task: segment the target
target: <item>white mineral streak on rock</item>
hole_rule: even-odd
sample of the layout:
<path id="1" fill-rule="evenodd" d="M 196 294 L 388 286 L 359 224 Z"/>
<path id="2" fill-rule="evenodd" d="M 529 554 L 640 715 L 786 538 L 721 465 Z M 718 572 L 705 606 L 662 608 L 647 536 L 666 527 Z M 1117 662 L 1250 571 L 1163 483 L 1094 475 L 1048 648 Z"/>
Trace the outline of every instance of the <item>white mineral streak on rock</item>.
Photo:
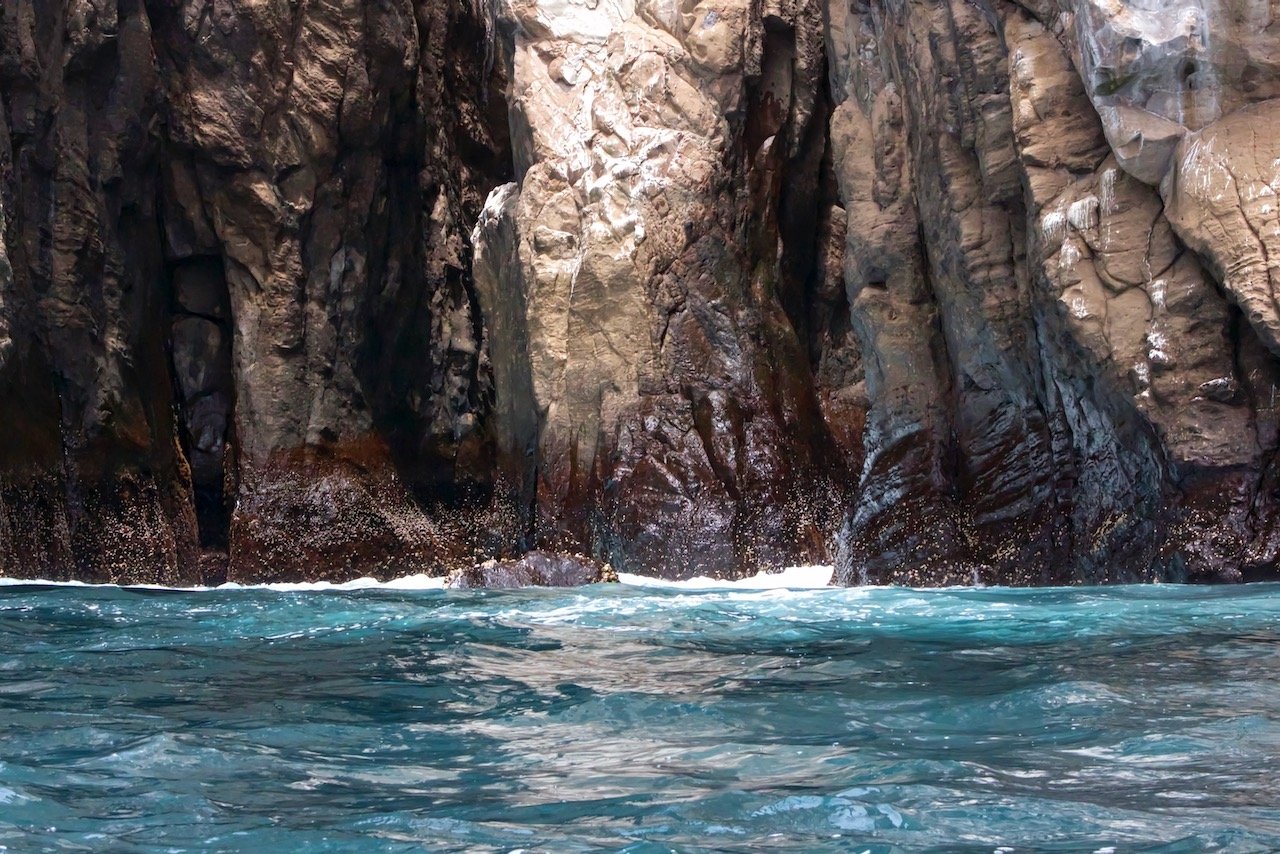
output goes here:
<path id="1" fill-rule="evenodd" d="M 512 0 L 511 5 L 516 15 L 531 32 L 541 32 L 553 38 L 575 40 L 604 41 L 635 14 L 635 0 Z"/>
<path id="2" fill-rule="evenodd" d="M 1078 231 L 1097 229 L 1099 222 L 1099 201 L 1097 196 L 1091 195 L 1072 203 L 1068 209 L 1067 218 L 1071 225 Z"/>
<path id="3" fill-rule="evenodd" d="M 1154 364 L 1162 364 L 1170 361 L 1169 349 L 1170 343 L 1165 334 L 1157 330 L 1153 330 L 1147 333 L 1147 342 L 1149 347 L 1148 356 L 1148 361 Z"/>
<path id="4" fill-rule="evenodd" d="M 1115 213 L 1117 207 L 1115 190 L 1118 171 L 1114 168 L 1108 168 L 1101 173 L 1099 198 L 1100 204 L 1100 213 L 1105 217 Z"/>
<path id="5" fill-rule="evenodd" d="M 1041 222 L 1041 230 L 1048 250 L 1053 251 L 1060 247 L 1067 234 L 1067 216 L 1062 210 L 1055 210 L 1044 213 Z"/>
<path id="6" fill-rule="evenodd" d="M 1167 284 L 1164 279 L 1158 279 L 1150 283 L 1149 290 L 1149 294 L 1153 304 L 1156 308 L 1162 310 L 1166 309 L 1166 296 Z"/>
<path id="7" fill-rule="evenodd" d="M 1074 268 L 1081 258 L 1081 254 L 1077 246 L 1074 241 L 1063 243 L 1061 252 L 1059 256 L 1059 268 L 1062 270 Z"/>
<path id="8" fill-rule="evenodd" d="M 496 187 L 485 200 L 480 219 L 473 234 L 473 240 L 480 231 L 502 215 L 510 200 L 518 194 L 518 185 L 513 182 Z"/>

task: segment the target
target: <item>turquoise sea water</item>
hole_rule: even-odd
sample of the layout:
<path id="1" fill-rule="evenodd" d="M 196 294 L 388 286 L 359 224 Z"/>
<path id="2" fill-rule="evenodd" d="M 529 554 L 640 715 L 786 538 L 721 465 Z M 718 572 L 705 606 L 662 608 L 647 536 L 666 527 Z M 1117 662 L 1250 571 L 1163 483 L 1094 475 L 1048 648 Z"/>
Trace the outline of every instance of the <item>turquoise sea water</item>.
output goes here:
<path id="1" fill-rule="evenodd" d="M 922 851 L 1280 851 L 1280 585 L 1042 590 L 697 590 L 613 586 L 565 591 L 477 592 L 372 589 L 343 591 L 221 590 L 202 592 L 25 586 L 0 586 L 0 850 L 219 851 Z"/>

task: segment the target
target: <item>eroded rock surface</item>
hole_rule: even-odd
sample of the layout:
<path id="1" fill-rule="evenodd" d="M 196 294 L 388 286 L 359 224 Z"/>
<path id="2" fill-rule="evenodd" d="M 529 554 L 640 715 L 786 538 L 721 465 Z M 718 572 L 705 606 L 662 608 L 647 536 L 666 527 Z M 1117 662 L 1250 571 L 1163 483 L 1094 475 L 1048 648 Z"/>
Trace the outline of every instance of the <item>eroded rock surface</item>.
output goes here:
<path id="1" fill-rule="evenodd" d="M 228 553 L 230 559 L 203 561 L 239 580 L 436 570 L 472 556 L 465 506 L 485 497 L 487 440 L 478 429 L 490 384 L 470 282 L 469 231 L 490 186 L 510 174 L 501 70 L 473 60 L 491 43 L 492 18 L 468 2 L 175 2 L 19 2 L 0 8 L 0 87 L 7 228 L 13 272 L 0 299 L 25 337 L 11 340 L 0 383 L 11 419 L 1 442 L 0 571 L 93 579 L 193 581 L 200 577 L 196 549 Z"/>
<path id="2" fill-rule="evenodd" d="M 449 589 L 544 587 L 572 587 L 602 583 L 617 583 L 618 575 L 609 565 L 600 563 L 588 557 L 534 551 L 514 560 L 490 560 L 475 566 L 458 570 L 451 574 L 447 582 Z"/>
<path id="3" fill-rule="evenodd" d="M 1158 28 L 1178 23 L 1132 3 L 919 3 L 831 7 L 830 46 L 837 106 L 832 136 L 843 196 L 865 226 L 849 226 L 850 296 L 864 345 L 886 368 L 867 374 L 872 406 L 867 439 L 884 461 L 884 474 L 865 469 L 862 500 L 850 516 L 844 580 L 1000 580 L 1029 582 L 1235 576 L 1272 534 L 1255 514 L 1273 501 L 1258 475 L 1269 468 L 1276 441 L 1268 391 L 1274 366 L 1213 278 L 1177 236 L 1152 185 L 1161 183 L 1185 132 L 1216 114 L 1187 118 L 1205 86 L 1165 73 L 1193 43 Z M 1146 135 L 1125 136 L 1115 123 L 1117 114 L 1140 108 L 1148 112 Z M 1123 47 L 1132 86 L 1099 84 L 1104 68 L 1114 70 Z M 1176 79 L 1182 107 L 1155 97 Z M 873 262 L 886 257 L 904 258 L 884 277 Z M 1242 104 L 1225 94 L 1215 104 Z M 922 272 L 902 276 L 910 263 Z"/>
<path id="4" fill-rule="evenodd" d="M 1188 134 L 1180 142 L 1162 188 L 1170 221 L 1187 246 L 1203 257 L 1270 349 L 1280 354 L 1280 310 L 1276 301 L 1280 291 L 1280 165 L 1280 101 L 1267 101 L 1238 110 L 1199 131 Z"/>
<path id="5" fill-rule="evenodd" d="M 124 581 L 328 579 L 496 567 L 518 583 L 554 583 L 551 553 L 582 553 L 631 573 L 733 577 L 793 563 L 833 561 L 846 584 L 1248 579 L 1274 574 L 1279 544 L 1276 393 L 1279 380 L 1280 3 L 1254 0 L 397 0 L 388 1 L 10 0 L 0 14 L 0 574 Z"/>
<path id="6" fill-rule="evenodd" d="M 158 218 L 161 100 L 149 17 L 139 3 L 55 3 L 15 0 L 0 8 L 0 159 L 7 262 L 0 265 L 0 398 L 4 406 L 0 433 L 0 573 L 91 580 L 194 580 L 197 575 L 195 525 L 187 468 L 173 420 L 173 392 L 168 355 L 168 305 L 156 283 L 164 276 L 164 253 Z"/>
<path id="7" fill-rule="evenodd" d="M 761 10 L 746 2 L 684 4 L 653 2 L 582 4 L 514 1 L 504 8 L 514 38 L 510 103 L 518 183 L 496 189 L 476 232 L 481 304 L 490 322 L 496 405 L 511 484 L 526 508 L 533 543 L 557 549 L 595 549 L 623 570 L 671 575 L 728 575 L 825 557 L 842 486 L 857 460 L 836 451 L 808 346 L 808 293 L 827 271 L 815 265 L 825 116 L 820 8 L 812 2 Z"/>

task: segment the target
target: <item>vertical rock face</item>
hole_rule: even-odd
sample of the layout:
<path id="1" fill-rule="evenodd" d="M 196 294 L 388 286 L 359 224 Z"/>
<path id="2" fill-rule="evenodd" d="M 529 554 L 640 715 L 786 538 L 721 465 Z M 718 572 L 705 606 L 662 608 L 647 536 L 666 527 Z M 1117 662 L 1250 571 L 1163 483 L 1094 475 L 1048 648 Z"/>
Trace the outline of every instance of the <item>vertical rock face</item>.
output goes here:
<path id="1" fill-rule="evenodd" d="M 809 345 L 811 294 L 826 272 L 816 264 L 825 124 L 821 10 L 811 2 L 762 9 L 746 2 L 676 6 L 658 2 L 578 4 L 524 1 L 507 7 L 512 39 L 511 109 L 517 183 L 496 189 L 476 233 L 481 303 L 491 323 L 496 400 L 511 466 L 508 477 L 536 545 L 562 549 L 592 548 L 626 571 L 725 575 L 825 557 L 825 534 L 854 458 L 839 452 L 823 405 Z"/>
<path id="2" fill-rule="evenodd" d="M 791 563 L 833 560 L 844 583 L 1007 583 L 1263 577 L 1277 560 L 1277 308 L 1280 6 L 1243 0 L 1059 0 L 321 0 L 8 0 L 0 10 L 0 575 L 182 583 L 435 572 L 535 550 L 589 553 L 628 573 L 732 576 Z"/>
<path id="3" fill-rule="evenodd" d="M 845 580 L 957 581 L 995 579 L 1019 582 L 1235 576 L 1271 564 L 1274 500 L 1267 484 L 1275 440 L 1270 389 L 1275 370 L 1264 325 L 1242 323 L 1230 274 L 1219 282 L 1200 264 L 1230 251 L 1193 237 L 1176 202 L 1168 211 L 1150 184 L 1162 182 L 1165 200 L 1187 193 L 1188 181 L 1166 177 L 1183 132 L 1265 92 L 1271 77 L 1254 69 L 1248 94 L 1229 87 L 1244 71 L 1211 75 L 1212 57 L 1227 61 L 1228 49 L 1202 50 L 1211 23 L 1258 15 L 1256 8 L 1205 10 L 1179 18 L 1139 3 L 958 3 L 925 1 L 902 4 L 831 4 L 828 35 L 836 109 L 831 137 L 849 219 L 847 260 L 851 301 L 867 361 L 871 408 L 862 496 L 846 527 Z M 891 258 L 889 276 L 875 265 Z"/>
<path id="4" fill-rule="evenodd" d="M 465 3 L 361 3 L 89 2 L 6 4 L 0 15 L 5 233 L 10 263 L 2 280 L 6 343 L 0 386 L 12 418 L 0 443 L 0 572 L 108 579 L 194 581 L 202 576 L 196 548 L 206 549 L 205 580 L 323 576 L 439 569 L 471 549 L 463 526 L 433 522 L 428 500 L 451 506 L 486 488 L 485 438 L 478 430 L 489 382 L 470 282 L 469 230 L 487 190 L 510 172 L 500 83 L 472 55 L 489 43 L 489 17 Z"/>
<path id="5" fill-rule="evenodd" d="M 140 3 L 13 1 L 0 10 L 0 166 L 7 260 L 0 265 L 0 393 L 5 417 L 0 439 L 0 573 L 94 580 L 192 580 L 198 576 L 187 466 L 176 437 L 168 356 L 168 306 L 156 283 L 164 276 L 164 252 L 158 214 L 160 97 L 150 22 Z"/>
<path id="6" fill-rule="evenodd" d="M 479 337 L 463 279 L 469 269 L 464 221 L 475 207 L 458 147 L 480 131 L 479 146 L 489 145 L 481 125 L 469 129 L 450 113 L 487 93 L 484 68 L 464 67 L 449 52 L 449 38 L 484 45 L 484 31 L 456 4 L 334 2 L 311 4 L 262 3 L 231 8 L 157 4 L 152 11 L 168 110 L 167 199 L 172 224 L 167 247 L 179 287 L 189 285 L 231 318 L 185 316 L 175 327 L 174 351 L 181 378 L 184 360 L 214 366 L 201 389 L 182 383 L 195 458 L 198 491 L 213 493 L 227 481 L 226 448 L 234 455 L 234 482 L 222 498 L 231 506 L 229 536 L 233 578 L 263 578 L 304 566 L 339 575 L 442 567 L 464 544 L 430 520 L 410 494 L 417 471 L 396 469 L 395 452 L 432 454 L 423 437 L 454 445 L 468 441 L 483 375 L 479 360 Z M 405 342 L 420 348 L 417 364 L 403 359 Z M 390 356 L 395 377 L 387 381 L 379 370 Z M 441 91 L 453 91 L 456 104 L 438 103 Z"/>

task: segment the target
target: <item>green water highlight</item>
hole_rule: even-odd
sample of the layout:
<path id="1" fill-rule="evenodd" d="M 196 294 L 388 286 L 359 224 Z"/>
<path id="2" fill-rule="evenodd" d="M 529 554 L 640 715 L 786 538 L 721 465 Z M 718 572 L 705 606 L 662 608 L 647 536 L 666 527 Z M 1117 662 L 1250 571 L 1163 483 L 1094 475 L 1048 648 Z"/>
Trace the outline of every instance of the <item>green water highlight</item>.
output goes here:
<path id="1" fill-rule="evenodd" d="M 252 590 L 175 591 L 9 585 L 0 596 L 0 850 L 223 851 L 997 851 L 1280 851 L 1280 585 L 1009 590 L 707 590 L 610 586 L 566 591 Z"/>

